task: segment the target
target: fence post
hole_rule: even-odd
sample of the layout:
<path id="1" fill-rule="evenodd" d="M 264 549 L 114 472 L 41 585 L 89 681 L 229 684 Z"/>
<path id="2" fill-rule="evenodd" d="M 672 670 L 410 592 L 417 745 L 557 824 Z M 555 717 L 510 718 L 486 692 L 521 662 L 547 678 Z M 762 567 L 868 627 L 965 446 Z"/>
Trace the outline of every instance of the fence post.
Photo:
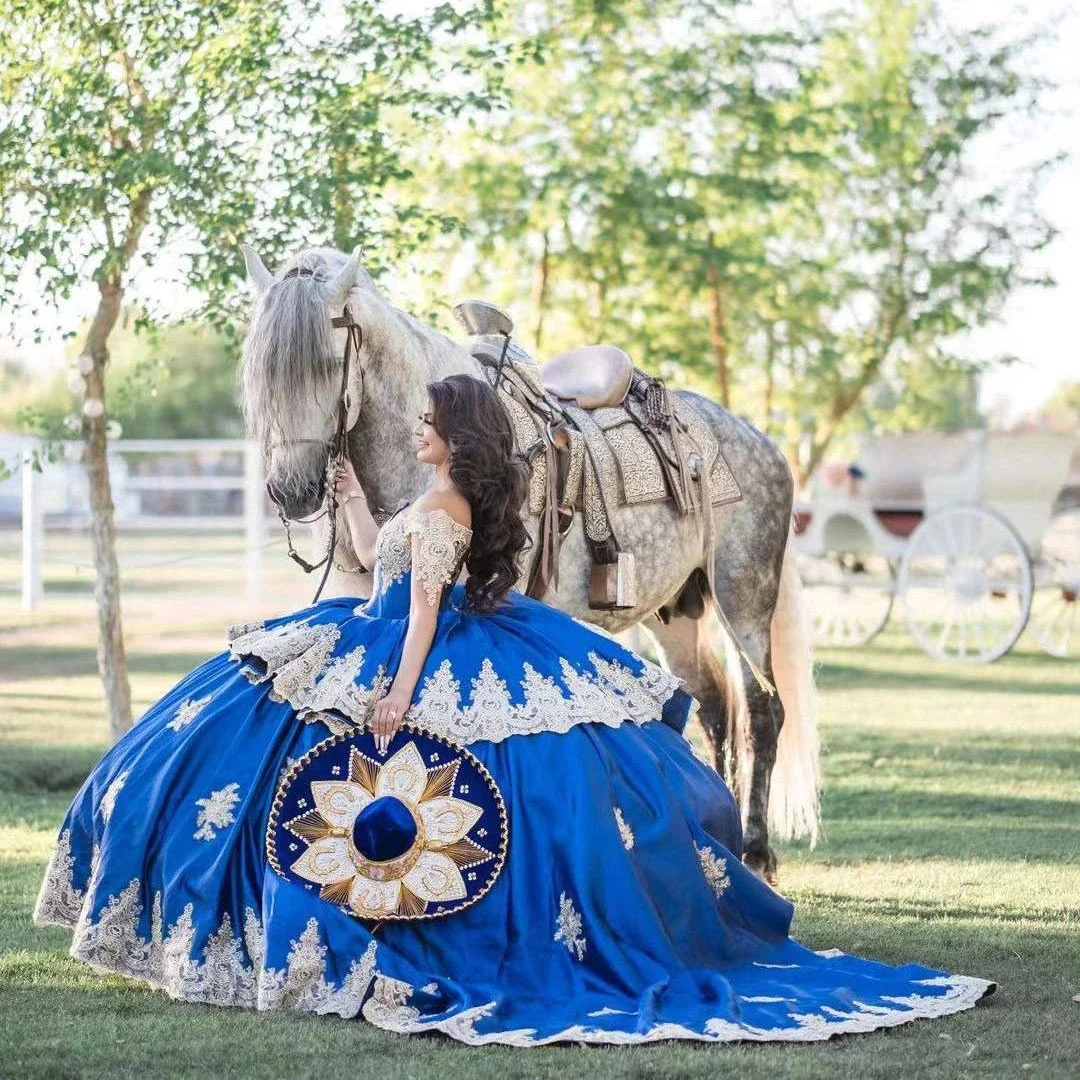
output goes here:
<path id="1" fill-rule="evenodd" d="M 23 611 L 30 612 L 37 610 L 43 599 L 44 515 L 42 474 L 32 468 L 33 457 L 32 450 L 23 451 L 21 467 L 21 518 L 22 574 L 21 594 Z"/>
<path id="2" fill-rule="evenodd" d="M 265 480 L 260 448 L 255 440 L 247 440 L 244 450 L 244 514 L 246 565 L 246 592 L 248 601 L 253 603 L 258 601 L 260 594 L 263 549 L 267 537 L 264 494 Z"/>

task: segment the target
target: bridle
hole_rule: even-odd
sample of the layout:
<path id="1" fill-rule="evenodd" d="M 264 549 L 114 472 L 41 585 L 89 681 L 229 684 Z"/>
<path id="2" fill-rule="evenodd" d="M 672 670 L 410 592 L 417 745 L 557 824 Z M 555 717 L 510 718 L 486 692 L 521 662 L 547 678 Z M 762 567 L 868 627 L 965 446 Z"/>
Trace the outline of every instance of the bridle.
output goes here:
<path id="1" fill-rule="evenodd" d="M 337 541 L 337 508 L 336 472 L 346 455 L 348 428 L 348 416 L 350 411 L 349 378 L 353 355 L 358 356 L 363 343 L 363 332 L 346 301 L 342 315 L 332 319 L 332 327 L 347 330 L 341 381 L 336 409 L 335 430 L 327 446 L 326 484 L 327 500 L 320 510 L 308 518 L 294 519 L 301 524 L 311 524 L 328 515 L 330 523 L 328 543 L 323 558 L 316 562 L 309 562 L 295 549 L 291 535 L 290 521 L 268 480 L 266 486 L 267 494 L 274 504 L 285 531 L 288 556 L 302 568 L 305 573 L 311 573 L 321 567 L 325 568 L 311 603 L 317 604 L 328 578 Z M 284 277 L 315 276 L 315 271 L 309 268 L 293 267 Z M 359 368 L 361 384 L 359 406 L 363 403 L 363 369 Z M 315 439 L 297 439 L 292 442 L 323 442 Z"/>

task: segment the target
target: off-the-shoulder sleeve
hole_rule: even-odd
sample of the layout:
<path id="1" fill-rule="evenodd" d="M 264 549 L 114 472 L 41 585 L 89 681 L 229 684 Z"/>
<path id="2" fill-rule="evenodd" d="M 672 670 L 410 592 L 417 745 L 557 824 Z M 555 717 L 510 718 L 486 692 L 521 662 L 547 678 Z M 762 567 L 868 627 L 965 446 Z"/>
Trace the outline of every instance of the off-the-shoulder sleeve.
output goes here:
<path id="1" fill-rule="evenodd" d="M 438 604 L 442 588 L 453 583 L 471 539 L 471 530 L 457 522 L 441 507 L 426 511 L 419 511 L 412 514 L 406 526 L 406 535 L 417 537 L 413 547 L 413 575 L 420 579 L 429 605 L 433 607 Z"/>

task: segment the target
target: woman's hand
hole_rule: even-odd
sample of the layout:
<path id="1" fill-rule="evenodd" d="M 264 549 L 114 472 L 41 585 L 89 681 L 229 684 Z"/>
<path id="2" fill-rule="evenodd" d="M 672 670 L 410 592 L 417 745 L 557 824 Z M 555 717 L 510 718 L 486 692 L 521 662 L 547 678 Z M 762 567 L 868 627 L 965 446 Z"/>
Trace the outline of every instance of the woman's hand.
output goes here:
<path id="1" fill-rule="evenodd" d="M 411 703 L 411 696 L 391 686 L 389 691 L 376 705 L 369 725 L 374 735 L 376 748 L 380 754 L 385 753 L 394 735 L 397 731 L 406 714 Z"/>
<path id="2" fill-rule="evenodd" d="M 362 489 L 351 462 L 346 457 L 337 465 L 335 484 L 337 495 L 342 499 L 354 494 L 363 495 Z"/>

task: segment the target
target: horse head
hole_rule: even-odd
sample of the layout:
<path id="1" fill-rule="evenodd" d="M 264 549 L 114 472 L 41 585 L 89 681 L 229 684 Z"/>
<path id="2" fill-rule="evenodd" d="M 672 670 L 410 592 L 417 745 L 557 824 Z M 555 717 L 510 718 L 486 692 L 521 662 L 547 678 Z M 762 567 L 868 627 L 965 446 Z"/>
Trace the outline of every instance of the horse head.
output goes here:
<path id="1" fill-rule="evenodd" d="M 342 324 L 347 305 L 352 318 L 361 318 L 360 286 L 371 282 L 362 267 L 359 247 L 350 257 L 330 248 L 311 248 L 287 259 L 275 274 L 270 272 L 254 249 L 244 244 L 242 249 L 256 298 L 243 352 L 242 369 L 244 409 L 249 429 L 259 441 L 265 459 L 268 493 L 288 518 L 297 519 L 316 513 L 326 494 L 327 468 L 344 409 L 346 433 L 357 425 L 363 400 L 363 356 L 354 357 L 346 373 L 343 366 L 349 329 Z"/>

